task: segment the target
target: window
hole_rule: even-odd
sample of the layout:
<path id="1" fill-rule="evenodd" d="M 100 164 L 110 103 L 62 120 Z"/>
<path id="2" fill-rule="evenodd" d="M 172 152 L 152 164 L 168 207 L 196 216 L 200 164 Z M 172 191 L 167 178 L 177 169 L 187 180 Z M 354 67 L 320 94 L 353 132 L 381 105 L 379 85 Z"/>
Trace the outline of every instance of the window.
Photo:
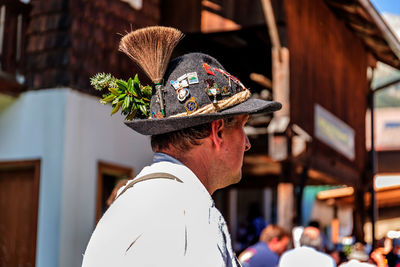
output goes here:
<path id="1" fill-rule="evenodd" d="M 102 162 L 98 162 L 98 167 L 97 195 L 96 220 L 97 223 L 103 214 L 105 213 L 112 201 L 110 197 L 116 187 L 117 186 L 124 185 L 127 179 L 132 179 L 134 174 L 132 168 L 114 164 Z"/>

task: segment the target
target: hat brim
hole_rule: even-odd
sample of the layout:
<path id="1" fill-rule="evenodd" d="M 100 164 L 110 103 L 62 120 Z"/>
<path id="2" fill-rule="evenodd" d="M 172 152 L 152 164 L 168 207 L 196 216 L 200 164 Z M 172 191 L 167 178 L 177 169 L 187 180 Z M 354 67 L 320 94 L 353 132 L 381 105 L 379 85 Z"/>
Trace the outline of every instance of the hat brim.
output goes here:
<path id="1" fill-rule="evenodd" d="M 282 106 L 279 102 L 256 99 L 249 99 L 246 101 L 215 113 L 195 115 L 194 116 L 174 117 L 155 119 L 138 119 L 130 121 L 125 121 L 125 124 L 137 132 L 146 135 L 155 135 L 167 133 L 191 127 L 234 116 L 242 114 L 269 113 L 279 110 Z"/>

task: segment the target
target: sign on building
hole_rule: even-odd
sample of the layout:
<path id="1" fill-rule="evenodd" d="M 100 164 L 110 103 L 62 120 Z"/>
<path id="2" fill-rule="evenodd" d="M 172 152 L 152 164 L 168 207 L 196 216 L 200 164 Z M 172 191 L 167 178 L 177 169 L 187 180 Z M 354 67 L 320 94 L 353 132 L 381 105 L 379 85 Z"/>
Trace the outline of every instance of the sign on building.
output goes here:
<path id="1" fill-rule="evenodd" d="M 353 129 L 330 112 L 319 105 L 315 103 L 314 110 L 314 133 L 317 138 L 338 152 L 342 154 L 352 161 L 355 157 L 355 133 Z"/>

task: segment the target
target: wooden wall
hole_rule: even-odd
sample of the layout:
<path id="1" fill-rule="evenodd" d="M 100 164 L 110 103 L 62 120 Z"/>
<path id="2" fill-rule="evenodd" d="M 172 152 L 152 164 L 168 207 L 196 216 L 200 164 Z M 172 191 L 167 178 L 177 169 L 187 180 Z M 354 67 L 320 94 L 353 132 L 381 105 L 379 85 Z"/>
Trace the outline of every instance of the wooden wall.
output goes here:
<path id="1" fill-rule="evenodd" d="M 131 76 L 140 71 L 130 59 L 118 50 L 118 44 L 123 34 L 130 30 L 152 25 L 157 25 L 160 19 L 159 0 L 143 1 L 143 7 L 139 10 L 132 9 L 127 3 L 117 0 L 35 0 L 31 2 L 32 6 L 31 19 L 27 33 L 28 38 L 27 53 L 27 84 L 30 89 L 38 89 L 62 86 L 70 87 L 87 93 L 100 94 L 89 85 L 89 78 L 98 72 L 109 72 L 117 77 L 126 78 Z M 145 77 L 141 72 L 140 78 Z"/>
<path id="2" fill-rule="evenodd" d="M 157 25 L 160 19 L 159 0 L 155 0 L 143 1 L 143 5 L 140 10 L 136 10 L 124 2 L 116 0 L 71 0 L 71 14 L 72 22 L 70 31 L 72 40 L 70 54 L 70 67 L 72 75 L 71 85 L 76 89 L 88 91 L 94 93 L 93 89 L 89 85 L 88 78 L 99 72 L 107 72 L 111 73 L 117 77 L 126 79 L 133 76 L 138 72 L 141 81 L 145 81 L 145 76 L 133 61 L 129 59 L 126 55 L 118 51 L 118 45 L 122 35 L 132 30 L 138 29 L 147 26 Z"/>
<path id="3" fill-rule="evenodd" d="M 286 13 L 288 44 L 290 52 L 290 83 L 291 121 L 297 124 L 313 136 L 314 128 L 314 104 L 317 103 L 335 115 L 355 130 L 355 153 L 356 157 L 354 161 L 349 160 L 329 147 L 314 138 L 311 153 L 312 167 L 334 175 L 339 175 L 339 180 L 348 183 L 356 183 L 365 169 L 366 162 L 365 139 L 365 116 L 367 104 L 367 92 L 368 88 L 366 72 L 367 68 L 367 53 L 361 41 L 345 26 L 344 21 L 337 18 L 331 11 L 323 0 L 284 0 L 284 6 Z"/>
<path id="4" fill-rule="evenodd" d="M 259 0 L 171 0 L 160 0 L 161 18 L 161 24 L 178 28 L 186 33 L 207 33 L 233 31 L 243 28 L 265 26 L 265 20 L 261 1 Z M 284 14 L 280 0 L 271 0 L 272 4 L 279 29 L 282 27 Z"/>

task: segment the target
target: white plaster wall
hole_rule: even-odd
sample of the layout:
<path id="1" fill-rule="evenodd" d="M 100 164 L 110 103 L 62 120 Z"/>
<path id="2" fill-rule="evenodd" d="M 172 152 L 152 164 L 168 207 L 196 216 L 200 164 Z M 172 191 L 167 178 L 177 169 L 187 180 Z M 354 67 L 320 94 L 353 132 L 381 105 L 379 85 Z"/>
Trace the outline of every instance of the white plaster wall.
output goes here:
<path id="1" fill-rule="evenodd" d="M 0 108 L 0 161 L 7 161 L 33 159 L 41 158 L 38 224 L 36 254 L 36 266 L 41 267 L 54 267 L 58 265 L 59 255 L 59 241 L 61 200 L 63 165 L 63 151 L 65 115 L 65 108 L 67 89 L 57 89 L 34 91 L 29 91 L 23 94 L 11 101 L 3 102 Z"/>
<path id="2" fill-rule="evenodd" d="M 153 154 L 151 150 L 149 137 L 142 136 L 123 124 L 123 117 L 119 114 L 110 115 L 111 107 L 101 105 L 98 98 L 86 95 L 69 89 L 67 93 L 66 109 L 64 155 L 63 181 L 62 204 L 59 266 L 66 267 L 81 266 L 82 256 L 95 225 L 96 192 L 97 188 L 97 164 L 99 160 L 132 167 L 136 175 L 144 166 L 151 163 Z"/>

